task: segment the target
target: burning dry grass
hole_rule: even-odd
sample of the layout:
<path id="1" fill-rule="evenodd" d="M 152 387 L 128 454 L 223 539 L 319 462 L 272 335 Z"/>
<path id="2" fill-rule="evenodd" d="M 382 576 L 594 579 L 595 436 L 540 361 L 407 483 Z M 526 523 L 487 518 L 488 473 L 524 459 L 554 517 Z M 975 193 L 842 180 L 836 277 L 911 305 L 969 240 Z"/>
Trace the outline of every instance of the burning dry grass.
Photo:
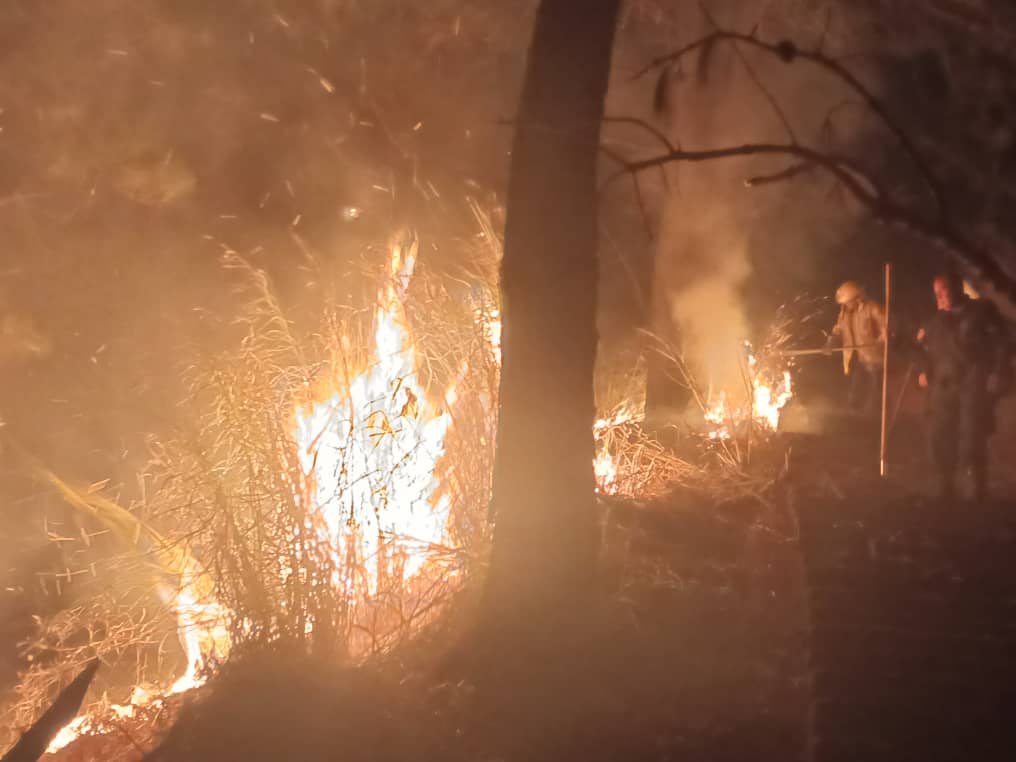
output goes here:
<path id="1" fill-rule="evenodd" d="M 767 725 L 794 728 L 796 704 L 772 702 L 774 656 L 762 651 L 777 624 L 769 620 L 763 630 L 749 612 L 773 612 L 766 588 L 764 606 L 751 607 L 742 595 L 741 579 L 757 572 L 740 565 L 744 526 L 714 523 L 708 515 L 676 516 L 666 537 L 654 530 L 652 555 L 641 548 L 616 595 L 606 595 L 579 610 L 560 611 L 533 626 L 540 636 L 531 641 L 495 645 L 490 674 L 463 674 L 445 660 L 449 645 L 462 636 L 407 649 L 354 670 L 308 660 L 305 654 L 271 652 L 232 662 L 181 719 L 153 760 L 355 759 L 599 759 L 673 757 L 738 759 L 761 753 L 753 727 L 765 708 Z M 741 746 L 724 755 L 705 755 L 699 744 L 717 743 L 725 750 L 738 732 Z M 792 757 L 785 739 L 781 754 L 761 752 L 765 758 Z"/>
<path id="2" fill-rule="evenodd" d="M 153 697 L 186 689 L 228 654 L 279 646 L 342 662 L 385 653 L 435 619 L 485 551 L 498 376 L 496 299 L 493 290 L 497 248 L 488 241 L 477 247 L 467 295 L 422 268 L 410 281 L 417 242 L 410 235 L 375 253 L 394 267 L 380 278 L 380 304 L 340 304 L 329 289 L 326 266 L 312 273 L 325 287 L 313 324 L 290 319 L 266 274 L 231 252 L 224 259 L 249 299 L 238 324 L 244 335 L 236 348 L 202 360 L 189 370 L 191 395 L 185 402 L 189 426 L 174 437 L 153 443 L 154 458 L 146 478 L 146 500 L 129 512 L 101 497 L 61 489 L 66 499 L 98 522 L 118 527 L 127 547 L 150 535 L 154 548 L 134 549 L 149 582 L 153 569 L 166 578 L 140 587 L 147 591 L 113 605 L 110 597 L 81 591 L 86 604 L 40 624 L 43 635 L 28 648 L 34 662 L 23 678 L 11 725 L 23 727 L 39 713 L 79 663 L 96 655 L 122 669 L 128 651 L 141 661 L 128 684 L 150 686 Z M 175 629 L 187 655 L 186 674 L 170 689 L 161 659 Z M 123 711 L 95 702 L 86 707 L 96 729 L 124 720 Z M 100 564 L 96 585 L 117 588 L 108 565 Z M 201 562 L 199 566 L 161 563 L 179 557 Z M 103 500 L 105 513 L 93 509 L 95 500 Z M 196 575 L 209 583 L 195 587 Z"/>
<path id="3" fill-rule="evenodd" d="M 97 729 L 144 723 L 168 702 L 160 697 L 202 682 L 202 673 L 235 656 L 276 648 L 344 664 L 385 655 L 436 622 L 486 555 L 500 359 L 496 277 L 500 240 L 487 217 L 474 207 L 482 235 L 472 240 L 468 267 L 456 274 L 416 265 L 417 239 L 407 233 L 374 250 L 368 281 L 376 284 L 377 302 L 342 303 L 323 259 L 304 249 L 306 272 L 321 286 L 319 300 L 295 319 L 284 309 L 267 275 L 231 251 L 223 259 L 248 299 L 237 324 L 243 335 L 235 348 L 204 359 L 189 370 L 188 426 L 174 437 L 154 443 L 145 501 L 130 513 L 136 535 L 152 536 L 158 570 L 174 587 L 154 604 L 151 593 L 113 600 L 101 594 L 45 623 L 13 717 L 23 726 L 80 664 L 98 653 L 107 663 L 122 665 L 129 654 L 138 662 L 129 685 L 149 687 L 130 710 L 102 701 L 89 708 Z M 759 497 L 765 489 L 764 477 L 747 473 L 737 437 L 688 439 L 681 450 L 662 445 L 641 423 L 645 384 L 644 361 L 603 363 L 596 384 L 603 417 L 596 424 L 600 492 L 622 498 L 660 501 L 680 487 L 705 505 Z M 186 655 L 185 674 L 171 687 L 163 684 L 174 630 Z"/>
<path id="4" fill-rule="evenodd" d="M 81 604 L 64 610 L 43 622 L 38 636 L 25 646 L 26 657 L 33 667 L 24 673 L 16 691 L 16 698 L 8 713 L 8 720 L 14 728 L 28 728 L 36 718 L 41 707 L 47 706 L 59 690 L 97 656 L 106 662 L 132 666 L 137 685 L 144 685 L 165 671 L 166 646 L 172 637 L 171 612 L 148 607 L 129 597 L 117 596 L 107 590 L 96 592 Z M 96 727 L 104 724 L 99 718 L 115 718 L 104 698 L 92 707 L 92 714 L 97 718 Z"/>
<path id="5" fill-rule="evenodd" d="M 422 322 L 408 280 L 416 243 L 407 239 L 396 245 L 396 262 L 373 322 L 353 307 L 328 306 L 320 325 L 300 336 L 282 311 L 265 276 L 234 257 L 230 262 L 254 289 L 241 348 L 195 371 L 194 397 L 200 416 L 192 436 L 161 446 L 155 470 L 157 502 L 152 513 L 204 559 L 216 582 L 216 598 L 229 612 L 236 647 L 279 641 L 304 643 L 311 652 L 356 658 L 384 652 L 427 622 L 455 588 L 469 558 L 479 553 L 485 534 L 486 495 L 493 449 L 494 376 L 482 358 L 486 340 L 475 314 L 449 308 L 452 299 L 421 279 L 413 283 L 433 307 Z M 427 345 L 427 336 L 445 336 L 446 346 Z"/>

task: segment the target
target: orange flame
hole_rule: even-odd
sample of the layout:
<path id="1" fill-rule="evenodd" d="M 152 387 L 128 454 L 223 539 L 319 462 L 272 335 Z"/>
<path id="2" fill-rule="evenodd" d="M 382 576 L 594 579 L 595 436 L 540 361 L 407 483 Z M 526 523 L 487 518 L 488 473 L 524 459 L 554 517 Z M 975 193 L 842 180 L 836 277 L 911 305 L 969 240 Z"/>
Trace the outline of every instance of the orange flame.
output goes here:
<path id="1" fill-rule="evenodd" d="M 747 353 L 747 369 L 752 388 L 750 400 L 740 405 L 731 404 L 726 391 L 721 391 L 707 402 L 703 414 L 705 421 L 714 427 L 709 433 L 709 439 L 729 439 L 732 435 L 732 429 L 749 419 L 753 425 L 767 431 L 774 431 L 778 429 L 782 410 L 793 396 L 793 386 L 790 370 L 784 368 L 778 381 L 772 381 L 765 378 L 758 368 L 758 363 L 749 343 L 745 342 Z"/>
<path id="2" fill-rule="evenodd" d="M 294 434 L 303 468 L 311 485 L 313 506 L 326 522 L 340 565 L 350 559 L 366 567 L 367 574 L 349 594 L 375 594 L 380 578 L 396 575 L 409 581 L 427 565 L 433 547 L 447 544 L 450 498 L 446 495 L 435 498 L 439 484 L 434 471 L 444 452 L 444 440 L 452 421 L 448 412 L 438 410 L 429 400 L 416 375 L 414 350 L 400 297 L 412 274 L 415 258 L 412 249 L 393 247 L 392 270 L 396 282 L 384 289 L 376 315 L 374 362 L 348 384 L 335 383 L 327 401 L 296 408 Z M 447 406 L 457 399 L 454 383 L 443 394 Z"/>

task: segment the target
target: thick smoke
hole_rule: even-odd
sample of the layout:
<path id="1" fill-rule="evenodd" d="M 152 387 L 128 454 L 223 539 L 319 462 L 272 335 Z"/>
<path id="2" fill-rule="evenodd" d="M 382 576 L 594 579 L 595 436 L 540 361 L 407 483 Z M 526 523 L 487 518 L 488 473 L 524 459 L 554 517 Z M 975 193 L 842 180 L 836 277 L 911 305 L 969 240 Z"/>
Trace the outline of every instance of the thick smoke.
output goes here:
<path id="1" fill-rule="evenodd" d="M 668 317 L 676 329 L 680 350 L 697 382 L 705 392 L 729 388 L 738 380 L 744 339 L 750 334 L 741 292 L 752 272 L 747 252 L 748 243 L 746 231 L 719 200 L 711 199 L 706 189 L 689 204 L 670 203 L 681 207 L 673 209 L 663 218 L 658 255 L 666 257 L 668 268 L 665 296 Z"/>
<path id="2" fill-rule="evenodd" d="M 744 341 L 759 338 L 776 308 L 801 283 L 815 280 L 817 263 L 830 258 L 830 247 L 847 237 L 858 216 L 850 204 L 830 204 L 831 179 L 817 171 L 783 182 L 747 189 L 745 179 L 779 172 L 796 163 L 790 157 L 737 157 L 676 166 L 669 169 L 669 188 L 662 193 L 660 231 L 656 247 L 656 329 L 678 350 L 701 392 L 742 394 Z M 712 149 L 750 143 L 801 143 L 840 152 L 850 147 L 837 145 L 836 134 L 850 135 L 854 142 L 872 126 L 859 108 L 838 110 L 832 119 L 827 118 L 837 105 L 854 98 L 842 84 L 801 62 L 790 65 L 750 48 L 720 44 L 703 55 L 689 57 L 659 90 L 658 101 L 670 140 L 688 150 Z M 785 37 L 782 21 L 761 16 L 754 3 L 715 4 L 718 21 L 727 29 L 757 28 L 760 39 L 777 41 Z M 684 13 L 681 43 L 706 35 L 711 28 L 698 13 Z M 749 319 L 752 311 L 760 313 L 756 320 Z"/>

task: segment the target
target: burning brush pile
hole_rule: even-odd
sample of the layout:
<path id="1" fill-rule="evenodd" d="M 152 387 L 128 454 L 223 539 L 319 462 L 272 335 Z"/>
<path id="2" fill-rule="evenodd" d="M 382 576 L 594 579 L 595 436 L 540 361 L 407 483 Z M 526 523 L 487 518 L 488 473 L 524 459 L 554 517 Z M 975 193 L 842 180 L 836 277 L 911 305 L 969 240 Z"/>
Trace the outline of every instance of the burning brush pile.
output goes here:
<path id="1" fill-rule="evenodd" d="M 286 317 L 266 275 L 230 250 L 224 257 L 249 296 L 239 347 L 190 370 L 192 427 L 171 441 L 156 443 L 143 503 L 127 511 L 95 489 L 76 489 L 41 469 L 67 502 L 116 535 L 119 553 L 97 578 L 136 578 L 131 594 L 101 595 L 42 624 L 34 665 L 24 676 L 12 718 L 14 727 L 27 727 L 56 688 L 93 656 L 113 664 L 136 660 L 134 687 L 123 704 L 102 700 L 65 728 L 50 750 L 56 751 L 82 735 L 112 733 L 126 722 L 153 723 L 178 695 L 200 684 L 229 656 L 273 643 L 351 663 L 387 652 L 435 620 L 486 554 L 500 359 L 500 326 L 496 295 L 497 238 L 488 228 L 483 255 L 477 257 L 468 297 L 419 266 L 417 239 L 407 234 L 374 251 L 376 295 L 371 305 L 343 305 L 327 294 L 315 326 L 301 329 Z M 644 498 L 663 495 L 676 483 L 716 484 L 715 471 L 677 456 L 640 427 L 644 379 L 635 371 L 612 409 L 595 423 L 597 488 L 604 494 Z M 771 371 L 749 353 L 745 360 L 745 404 L 726 394 L 700 397 L 708 440 L 727 453 L 727 472 L 741 473 L 740 442 L 776 431 L 781 409 L 792 394 L 789 370 Z M 184 658 L 168 659 L 174 637 Z"/>
<path id="2" fill-rule="evenodd" d="M 643 426 L 647 367 L 643 355 L 621 379 L 605 371 L 598 374 L 597 399 L 612 402 L 608 413 L 595 422 L 594 429 L 598 447 L 595 469 L 600 493 L 640 499 L 662 498 L 677 485 L 699 492 L 707 502 L 742 496 L 746 487 L 751 494 L 753 477 L 746 471 L 751 463 L 753 447 L 764 446 L 778 432 L 784 410 L 794 397 L 793 364 L 784 353 L 820 314 L 812 300 L 802 299 L 780 308 L 756 350 L 748 339 L 732 349 L 737 359 L 738 377 L 733 383 L 713 385 L 698 383 L 700 375 L 680 351 L 653 338 L 653 350 L 664 359 L 673 378 L 687 389 L 691 404 L 685 416 L 671 424 L 681 444 L 665 446 Z"/>

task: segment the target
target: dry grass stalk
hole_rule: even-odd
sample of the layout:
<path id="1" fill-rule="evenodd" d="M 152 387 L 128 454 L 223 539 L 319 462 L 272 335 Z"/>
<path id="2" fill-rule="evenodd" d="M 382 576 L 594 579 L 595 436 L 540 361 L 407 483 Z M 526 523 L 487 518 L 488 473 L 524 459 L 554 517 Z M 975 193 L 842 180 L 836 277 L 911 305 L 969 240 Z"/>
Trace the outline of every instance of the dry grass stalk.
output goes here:
<path id="1" fill-rule="evenodd" d="M 153 443 L 153 458 L 147 476 L 147 500 L 133 511 L 147 527 L 157 528 L 166 552 L 178 551 L 201 561 L 213 584 L 212 596 L 228 613 L 234 653 L 285 643 L 315 654 L 354 658 L 386 653 L 436 618 L 482 555 L 488 537 L 487 516 L 497 400 L 498 362 L 491 351 L 487 323 L 495 318 L 498 240 L 491 235 L 464 239 L 467 266 L 459 268 L 469 299 L 447 273 L 421 265 L 404 297 L 406 321 L 414 335 L 419 380 L 433 399 L 454 381 L 457 399 L 449 411 L 455 420 L 444 441 L 445 456 L 439 465 L 440 493 L 451 501 L 447 547 L 427 547 L 428 564 L 410 585 L 404 577 L 404 538 L 378 537 L 379 560 L 365 557 L 354 542 L 339 546 L 320 514 L 294 439 L 296 408 L 347 386 L 371 361 L 376 303 L 343 304 L 337 300 L 332 275 L 313 252 L 304 251 L 307 266 L 321 286 L 310 320 L 297 321 L 286 314 L 267 275 L 227 249 L 224 261 L 248 299 L 238 323 L 244 334 L 235 349 L 204 358 L 189 369 L 188 424 L 174 436 Z M 179 672 L 179 650 L 171 647 L 177 623 L 173 607 L 153 601 L 150 578 L 133 598 L 113 598 L 101 591 L 117 588 L 102 562 L 93 589 L 82 592 L 82 604 L 40 624 L 39 641 L 25 646 L 36 661 L 21 683 L 10 725 L 26 726 L 76 668 L 96 654 L 115 667 L 122 685 L 128 655 L 138 661 L 126 679 L 127 686 L 153 683 Z M 376 511 L 386 510 L 386 483 L 395 473 L 371 473 Z M 390 252 L 380 247 L 363 261 L 389 262 Z M 368 566 L 383 570 L 372 589 L 367 590 Z M 379 437 L 400 422 L 377 421 Z M 376 285 L 379 267 L 365 267 Z M 96 716 L 109 716 L 93 703 Z M 178 663 L 169 670 L 162 658 Z"/>

